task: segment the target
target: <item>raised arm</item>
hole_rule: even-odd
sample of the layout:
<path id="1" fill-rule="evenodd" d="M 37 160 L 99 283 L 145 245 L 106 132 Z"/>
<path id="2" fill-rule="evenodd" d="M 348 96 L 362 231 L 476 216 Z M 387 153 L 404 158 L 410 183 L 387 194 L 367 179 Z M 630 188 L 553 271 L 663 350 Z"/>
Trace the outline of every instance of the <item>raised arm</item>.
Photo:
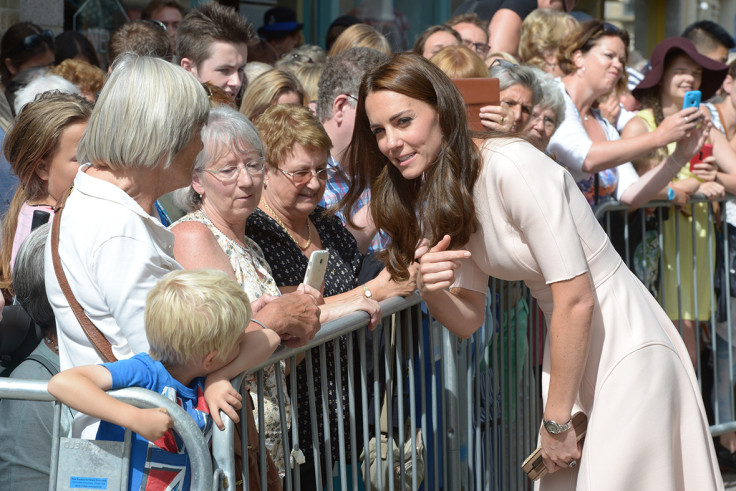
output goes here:
<path id="1" fill-rule="evenodd" d="M 89 415 L 129 429 L 150 441 L 155 441 L 165 434 L 173 425 L 173 421 L 165 408 L 141 409 L 115 399 L 106 393 L 112 386 L 112 377 L 108 369 L 100 365 L 85 365 L 65 370 L 52 377 L 48 385 L 48 391 L 60 401 L 73 409 Z"/>
<path id="2" fill-rule="evenodd" d="M 614 167 L 623 163 L 638 159 L 658 148 L 680 139 L 703 121 L 703 114 L 698 108 L 687 108 L 666 118 L 655 130 L 650 132 L 646 127 L 642 130 L 643 121 L 639 118 L 633 118 L 626 126 L 622 132 L 622 139 L 618 141 L 598 141 L 593 143 L 583 163 L 582 170 L 588 173 L 592 173 Z"/>
<path id="3" fill-rule="evenodd" d="M 518 57 L 518 51 L 522 21 L 521 17 L 515 12 L 509 9 L 501 8 L 495 12 L 489 24 L 488 30 L 489 36 L 489 44 L 492 51 L 498 51 L 508 53 Z"/>
<path id="4" fill-rule="evenodd" d="M 620 201 L 634 208 L 638 207 L 655 198 L 666 198 L 660 194 L 680 170 L 695 154 L 703 144 L 710 131 L 710 122 L 702 123 L 701 128 L 695 128 L 680 139 L 673 153 L 664 159 L 655 167 L 647 171 L 637 180 L 619 195 Z M 641 132 L 642 121 L 635 118 L 627 124 L 624 132 Z M 696 186 L 687 191 L 693 192 L 698 188 Z M 641 133 L 640 137 L 645 137 L 647 133 Z"/>

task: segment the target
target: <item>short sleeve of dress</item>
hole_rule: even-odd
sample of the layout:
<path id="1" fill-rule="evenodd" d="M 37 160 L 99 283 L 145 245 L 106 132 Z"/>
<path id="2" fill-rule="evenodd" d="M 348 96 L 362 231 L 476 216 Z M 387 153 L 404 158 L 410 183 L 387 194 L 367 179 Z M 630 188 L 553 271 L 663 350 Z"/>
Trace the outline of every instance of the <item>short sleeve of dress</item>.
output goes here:
<path id="1" fill-rule="evenodd" d="M 494 158 L 501 160 L 495 164 L 488 163 L 491 150 L 484 150 L 484 165 L 489 166 L 489 172 L 484 173 L 486 178 L 496 181 L 487 183 L 490 190 L 496 188 L 503 206 L 511 222 L 517 226 L 536 261 L 547 284 L 573 278 L 587 271 L 588 266 L 574 217 L 575 212 L 582 213 L 589 212 L 586 202 L 569 173 L 560 168 L 552 161 L 528 144 L 519 142 L 501 147 Z M 573 207 L 582 207 L 574 211 Z"/>
<path id="2" fill-rule="evenodd" d="M 486 181 L 487 193 L 497 193 L 497 200 L 506 215 L 506 221 L 518 230 L 521 244 L 515 247 L 507 247 L 523 265 L 538 271 L 547 284 L 574 278 L 587 271 L 588 266 L 577 223 L 578 219 L 585 223 L 590 217 L 589 207 L 569 173 L 562 169 L 546 156 L 527 143 L 519 141 L 484 149 L 483 154 L 484 167 L 482 176 Z M 526 264 L 525 252 L 531 255 L 536 264 Z"/>

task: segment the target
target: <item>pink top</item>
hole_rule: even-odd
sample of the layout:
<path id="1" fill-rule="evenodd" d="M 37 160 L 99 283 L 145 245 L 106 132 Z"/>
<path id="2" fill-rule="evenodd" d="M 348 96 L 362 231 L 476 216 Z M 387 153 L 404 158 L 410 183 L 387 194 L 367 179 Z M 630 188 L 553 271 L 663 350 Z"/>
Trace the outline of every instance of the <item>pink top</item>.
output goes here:
<path id="1" fill-rule="evenodd" d="M 48 205 L 29 205 L 26 201 L 21 208 L 18 217 L 18 221 L 14 237 L 11 258 L 11 271 L 13 270 L 16 256 L 21 245 L 28 235 L 30 235 L 34 211 L 38 210 L 50 213 L 51 215 L 49 223 L 53 217 L 54 208 Z"/>

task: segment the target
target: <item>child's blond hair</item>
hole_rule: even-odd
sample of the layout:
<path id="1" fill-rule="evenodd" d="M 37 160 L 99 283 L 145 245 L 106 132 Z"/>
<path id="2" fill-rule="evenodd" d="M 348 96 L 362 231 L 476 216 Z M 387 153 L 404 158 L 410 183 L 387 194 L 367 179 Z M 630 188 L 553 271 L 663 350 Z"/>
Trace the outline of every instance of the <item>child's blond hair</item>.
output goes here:
<path id="1" fill-rule="evenodd" d="M 215 270 L 178 270 L 166 274 L 148 294 L 145 311 L 145 329 L 149 344 L 151 356 L 165 364 L 182 365 L 193 359 L 201 358 L 216 349 L 221 359 L 229 352 L 250 321 L 251 313 L 250 300 L 240 285 L 223 272 Z"/>

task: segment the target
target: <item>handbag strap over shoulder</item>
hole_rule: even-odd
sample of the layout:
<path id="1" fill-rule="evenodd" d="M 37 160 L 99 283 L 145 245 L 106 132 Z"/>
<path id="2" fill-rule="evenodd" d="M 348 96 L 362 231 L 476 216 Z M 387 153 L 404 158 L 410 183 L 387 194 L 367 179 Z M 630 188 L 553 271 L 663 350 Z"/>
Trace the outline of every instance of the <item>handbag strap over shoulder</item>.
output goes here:
<path id="1" fill-rule="evenodd" d="M 62 267 L 59 252 L 59 236 L 61 219 L 66 200 L 74 188 L 70 187 L 64 193 L 55 208 L 54 218 L 52 226 L 51 237 L 51 251 L 54 270 L 61 289 L 75 316 L 91 343 L 105 362 L 112 362 L 117 360 L 113 353 L 111 344 L 104 335 L 92 322 L 85 313 L 83 308 L 74 296 Z"/>

